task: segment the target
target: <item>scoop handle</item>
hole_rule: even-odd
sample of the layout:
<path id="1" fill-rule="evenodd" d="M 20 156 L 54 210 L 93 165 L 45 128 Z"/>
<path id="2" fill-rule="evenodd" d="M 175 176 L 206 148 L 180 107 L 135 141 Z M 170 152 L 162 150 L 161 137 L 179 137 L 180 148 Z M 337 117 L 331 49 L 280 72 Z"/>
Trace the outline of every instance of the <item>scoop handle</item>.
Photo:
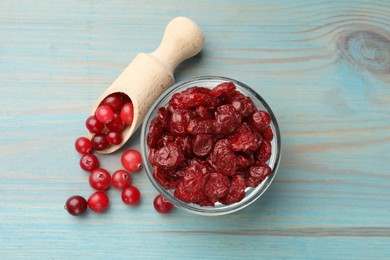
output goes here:
<path id="1" fill-rule="evenodd" d="M 110 146 L 104 150 L 96 152 L 104 154 L 112 153 L 122 147 L 142 123 L 147 112 L 155 101 L 166 89 L 174 84 L 174 70 L 180 62 L 195 55 L 201 51 L 204 45 L 204 35 L 200 28 L 196 23 L 189 19 L 184 17 L 176 17 L 167 24 L 163 38 L 158 48 L 153 53 L 139 53 L 118 77 L 98 99 L 92 108 L 91 115 L 95 114 L 96 109 L 107 96 L 113 93 L 120 92 L 125 94 L 132 100 L 134 111 L 133 123 L 122 131 L 123 141 L 119 144 Z M 91 138 L 92 134 L 87 134 Z"/>
<path id="2" fill-rule="evenodd" d="M 194 56 L 200 52 L 204 46 L 205 37 L 200 27 L 194 22 L 188 18 L 184 17 L 176 17 L 170 21 L 166 27 L 163 38 L 158 48 L 153 52 L 149 54 L 165 66 L 168 71 L 173 75 L 175 68 L 184 60 Z"/>

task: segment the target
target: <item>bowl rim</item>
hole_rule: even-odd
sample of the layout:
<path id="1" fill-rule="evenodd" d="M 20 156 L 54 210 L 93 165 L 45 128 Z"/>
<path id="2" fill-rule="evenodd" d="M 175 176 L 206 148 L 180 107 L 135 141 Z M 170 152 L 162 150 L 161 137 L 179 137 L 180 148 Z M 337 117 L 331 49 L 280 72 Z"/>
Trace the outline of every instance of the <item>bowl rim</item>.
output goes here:
<path id="1" fill-rule="evenodd" d="M 165 198 L 177 207 L 197 215 L 210 216 L 216 216 L 230 214 L 238 211 L 252 204 L 262 196 L 274 180 L 280 164 L 282 150 L 281 149 L 281 138 L 279 126 L 273 111 L 266 101 L 254 90 L 247 85 L 237 80 L 228 77 L 220 76 L 198 76 L 196 77 L 192 77 L 182 81 L 177 82 L 162 93 L 151 106 L 146 114 L 142 126 L 140 147 L 141 145 L 141 153 L 144 159 L 145 170 L 148 178 L 156 190 Z M 271 174 L 259 185 L 252 189 L 257 190 L 257 193 L 244 203 L 233 203 L 222 208 L 206 207 L 202 207 L 194 208 L 192 203 L 186 203 L 176 198 L 159 184 L 154 178 L 152 173 L 149 168 L 150 164 L 147 159 L 148 157 L 148 148 L 146 142 L 146 136 L 149 129 L 146 129 L 151 120 L 151 116 L 156 110 L 161 101 L 168 95 L 173 94 L 174 91 L 181 86 L 196 82 L 194 85 L 201 85 L 197 83 L 207 82 L 212 80 L 215 81 L 232 82 L 242 88 L 251 93 L 264 107 L 271 116 L 271 123 L 274 127 L 274 137 L 276 145 L 276 158 L 275 158 Z M 209 208 L 212 210 L 205 210 L 205 208 Z"/>

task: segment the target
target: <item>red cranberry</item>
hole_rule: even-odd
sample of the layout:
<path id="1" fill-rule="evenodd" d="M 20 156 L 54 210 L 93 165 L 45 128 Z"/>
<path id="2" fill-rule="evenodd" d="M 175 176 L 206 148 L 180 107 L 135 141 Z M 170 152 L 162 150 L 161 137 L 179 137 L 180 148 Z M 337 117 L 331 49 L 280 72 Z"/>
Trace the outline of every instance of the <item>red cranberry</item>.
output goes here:
<path id="1" fill-rule="evenodd" d="M 114 187 L 118 189 L 122 189 L 130 185 L 131 181 L 131 176 L 127 171 L 123 170 L 116 170 L 112 176 L 112 183 Z"/>
<path id="2" fill-rule="evenodd" d="M 85 171 L 91 171 L 97 169 L 99 165 L 99 161 L 97 157 L 95 155 L 91 154 L 85 154 L 87 155 L 83 155 L 80 160 L 80 167 Z"/>
<path id="3" fill-rule="evenodd" d="M 129 103 L 124 104 L 122 108 L 120 113 L 120 117 L 122 121 L 123 122 L 128 125 L 131 125 L 133 121 L 134 114 L 134 110 L 132 102 L 127 102 Z"/>
<path id="4" fill-rule="evenodd" d="M 140 192 L 136 187 L 132 186 L 126 186 L 122 191 L 122 196 L 121 194 L 122 200 L 123 202 L 128 205 L 135 205 L 139 202 L 140 198 Z"/>
<path id="5" fill-rule="evenodd" d="M 141 168 L 142 164 L 142 157 L 140 153 L 138 151 L 130 149 L 124 152 L 121 157 L 121 162 L 124 168 L 131 172 L 136 172 Z"/>
<path id="6" fill-rule="evenodd" d="M 123 105 L 122 100 L 121 94 L 117 93 L 112 93 L 103 100 L 103 104 L 108 106 L 115 112 L 120 111 Z"/>
<path id="7" fill-rule="evenodd" d="M 120 117 L 119 113 L 115 113 L 114 116 L 113 120 L 107 123 L 106 125 L 109 130 L 117 132 L 121 132 L 126 126 L 122 121 Z"/>
<path id="8" fill-rule="evenodd" d="M 104 123 L 103 123 L 98 120 L 97 120 L 96 116 L 91 116 L 86 120 L 85 124 L 90 133 L 101 133 L 104 128 Z"/>
<path id="9" fill-rule="evenodd" d="M 100 134 L 95 134 L 92 138 L 91 142 L 92 142 L 93 149 L 99 151 L 103 150 L 108 146 L 108 142 L 105 134 L 99 133 Z"/>
<path id="10" fill-rule="evenodd" d="M 94 170 L 93 170 L 89 176 L 89 183 L 91 187 L 97 190 L 104 190 L 108 189 L 111 183 L 111 177 L 108 171 L 102 168 L 98 168 Z"/>
<path id="11" fill-rule="evenodd" d="M 79 137 L 75 142 L 75 147 L 78 153 L 79 152 L 81 154 L 87 154 L 91 152 L 92 148 L 92 144 L 90 140 L 88 138 L 84 137 Z"/>
<path id="12" fill-rule="evenodd" d="M 105 211 L 108 207 L 109 203 L 109 200 L 107 196 L 104 192 L 100 191 L 98 191 L 89 196 L 88 205 L 90 209 L 96 212 L 101 212 Z"/>
<path id="13" fill-rule="evenodd" d="M 95 113 L 97 119 L 102 123 L 107 123 L 114 119 L 114 113 L 110 106 L 104 105 L 98 107 Z"/>
<path id="14" fill-rule="evenodd" d="M 168 201 L 161 195 L 159 195 L 155 197 L 154 202 L 154 207 L 156 211 L 162 214 L 165 214 L 169 212 L 173 209 L 173 204 L 172 204 Z"/>
<path id="15" fill-rule="evenodd" d="M 111 131 L 106 134 L 106 136 L 107 142 L 112 145 L 117 145 L 121 143 L 122 141 L 122 134 L 119 132 L 118 132 Z"/>
<path id="16" fill-rule="evenodd" d="M 83 214 L 87 209 L 88 205 L 86 200 L 81 196 L 76 195 L 69 198 L 67 200 L 64 208 L 68 211 L 68 213 L 74 216 L 78 216 Z"/>

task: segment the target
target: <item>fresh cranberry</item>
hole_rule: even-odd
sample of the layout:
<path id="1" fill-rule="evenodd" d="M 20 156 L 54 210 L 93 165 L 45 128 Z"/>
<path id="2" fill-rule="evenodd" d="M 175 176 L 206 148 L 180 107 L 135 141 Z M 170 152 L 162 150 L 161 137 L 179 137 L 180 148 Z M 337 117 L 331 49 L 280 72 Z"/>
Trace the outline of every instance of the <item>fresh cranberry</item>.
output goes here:
<path id="1" fill-rule="evenodd" d="M 84 137 L 79 137 L 75 142 L 75 147 L 78 153 L 79 152 L 81 154 L 87 154 L 91 152 L 92 150 L 92 144 L 90 140 L 88 138 Z"/>
<path id="2" fill-rule="evenodd" d="M 131 125 L 133 121 L 134 114 L 134 110 L 132 102 L 128 102 L 124 104 L 120 112 L 120 117 L 122 121 L 123 122 L 128 125 Z"/>
<path id="3" fill-rule="evenodd" d="M 100 190 L 100 191 L 108 189 L 111 183 L 111 176 L 108 171 L 102 168 L 98 168 L 94 170 L 93 170 L 89 176 L 89 182 L 90 186 L 96 190 Z"/>
<path id="4" fill-rule="evenodd" d="M 85 124 L 90 133 L 101 133 L 104 128 L 104 123 L 103 123 L 98 120 L 97 120 L 96 116 L 91 116 L 86 120 Z"/>
<path id="5" fill-rule="evenodd" d="M 111 121 L 106 124 L 107 127 L 110 131 L 121 132 L 126 126 L 122 121 L 120 117 L 119 113 L 115 113 L 114 116 L 114 117 Z"/>
<path id="6" fill-rule="evenodd" d="M 99 161 L 97 157 L 95 155 L 91 154 L 86 154 L 82 156 L 80 160 L 80 167 L 85 171 L 90 171 L 88 172 L 95 170 L 99 165 Z"/>
<path id="7" fill-rule="evenodd" d="M 138 151 L 130 149 L 124 152 L 121 157 L 121 162 L 124 168 L 131 172 L 138 172 L 142 165 L 142 157 L 140 153 Z"/>
<path id="8" fill-rule="evenodd" d="M 78 216 L 83 214 L 87 209 L 88 205 L 86 199 L 81 196 L 76 195 L 69 198 L 68 198 L 64 207 L 68 212 L 70 214 L 74 216 Z"/>
<path id="9" fill-rule="evenodd" d="M 122 101 L 122 103 L 125 104 L 131 101 L 130 97 L 126 94 L 121 92 L 117 92 L 121 95 Z"/>
<path id="10" fill-rule="evenodd" d="M 106 135 L 102 133 L 98 133 L 100 134 L 96 134 L 92 137 L 92 141 L 91 139 L 93 149 L 99 151 L 103 150 L 108 146 L 108 142 L 106 138 Z"/>
<path id="11" fill-rule="evenodd" d="M 120 94 L 118 93 L 112 93 L 103 100 L 103 104 L 108 106 L 115 112 L 120 111 L 123 105 L 122 100 L 122 98 Z"/>
<path id="12" fill-rule="evenodd" d="M 107 142 L 112 145 L 117 145 L 121 143 L 123 139 L 122 136 L 123 135 L 119 132 L 111 131 L 109 131 L 106 135 Z"/>
<path id="13" fill-rule="evenodd" d="M 112 176 L 112 183 L 114 187 L 118 189 L 122 189 L 125 187 L 130 185 L 131 181 L 131 176 L 127 171 L 123 170 L 118 170 L 114 172 Z"/>
<path id="14" fill-rule="evenodd" d="M 173 204 L 168 201 L 161 195 L 157 195 L 155 198 L 153 203 L 154 205 L 155 210 L 160 213 L 163 214 L 169 213 L 173 208 Z"/>
<path id="15" fill-rule="evenodd" d="M 110 107 L 106 105 L 103 105 L 98 107 L 95 113 L 96 118 L 102 123 L 107 123 L 114 119 L 114 113 L 111 107 Z"/>
<path id="16" fill-rule="evenodd" d="M 104 192 L 100 191 L 98 191 L 94 193 L 90 195 L 90 196 L 88 199 L 88 205 L 90 209 L 96 212 L 102 212 L 106 210 L 108 208 L 109 204 L 109 200 L 107 196 Z"/>
<path id="17" fill-rule="evenodd" d="M 128 205 L 133 205 L 131 206 L 138 204 L 138 203 L 140 200 L 140 191 L 134 186 L 126 186 L 122 191 L 122 196 L 121 194 L 122 200 L 123 202 Z"/>

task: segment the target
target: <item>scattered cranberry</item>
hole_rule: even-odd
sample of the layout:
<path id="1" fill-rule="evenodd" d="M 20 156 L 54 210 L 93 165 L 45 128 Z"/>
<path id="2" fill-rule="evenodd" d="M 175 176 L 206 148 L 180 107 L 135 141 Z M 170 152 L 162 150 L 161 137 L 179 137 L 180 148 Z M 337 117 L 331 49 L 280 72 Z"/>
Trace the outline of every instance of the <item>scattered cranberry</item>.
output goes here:
<path id="1" fill-rule="evenodd" d="M 108 189 L 111 183 L 111 177 L 108 171 L 102 168 L 98 168 L 94 170 L 93 170 L 89 176 L 89 182 L 90 186 L 96 190 L 104 190 Z"/>
<path id="2" fill-rule="evenodd" d="M 81 196 L 76 195 L 78 196 L 73 196 L 67 199 L 66 203 L 64 208 L 68 211 L 68 213 L 74 216 L 78 216 L 83 214 L 87 209 L 88 205 L 86 200 Z"/>
<path id="3" fill-rule="evenodd" d="M 105 105 L 109 106 L 114 112 L 120 111 L 123 105 L 122 100 L 121 94 L 117 93 L 112 93 L 114 94 L 111 94 L 104 99 L 102 103 Z"/>
<path id="4" fill-rule="evenodd" d="M 132 186 L 126 186 L 122 191 L 122 196 L 121 194 L 122 200 L 123 202 L 128 205 L 135 205 L 139 202 L 140 198 L 140 192 L 136 187 Z"/>
<path id="5" fill-rule="evenodd" d="M 106 135 L 102 133 L 98 133 L 100 134 L 96 134 L 92 137 L 91 141 L 93 149 L 99 151 L 103 150 L 108 146 L 108 142 L 106 138 Z"/>
<path id="6" fill-rule="evenodd" d="M 132 102 L 127 102 L 129 103 L 124 104 L 122 108 L 120 113 L 120 117 L 122 121 L 123 122 L 128 125 L 131 125 L 133 121 L 134 114 L 134 110 Z"/>
<path id="7" fill-rule="evenodd" d="M 95 155 L 91 154 L 86 154 L 82 156 L 80 160 L 80 167 L 85 171 L 91 171 L 97 169 L 99 165 L 99 161 L 97 157 Z"/>
<path id="8" fill-rule="evenodd" d="M 75 147 L 78 153 L 79 152 L 81 154 L 87 154 L 91 152 L 92 148 L 92 144 L 90 140 L 88 138 L 84 137 L 79 137 L 75 142 Z"/>
<path id="9" fill-rule="evenodd" d="M 138 151 L 130 149 L 124 152 L 121 157 L 121 162 L 124 168 L 131 172 L 136 172 L 141 168 L 142 164 L 142 157 L 140 153 Z"/>
<path id="10" fill-rule="evenodd" d="M 131 176 L 127 171 L 123 170 L 118 170 L 114 172 L 112 176 L 112 183 L 114 187 L 118 189 L 122 189 L 130 185 L 131 181 Z"/>
<path id="11" fill-rule="evenodd" d="M 165 214 L 169 212 L 173 209 L 173 204 L 172 204 L 168 201 L 161 195 L 159 195 L 155 197 L 154 202 L 154 207 L 156 211 L 162 214 Z"/>
<path id="12" fill-rule="evenodd" d="M 117 145 L 121 143 L 122 141 L 122 134 L 119 132 L 111 131 L 106 134 L 106 136 L 107 142 L 112 145 Z"/>
<path id="13" fill-rule="evenodd" d="M 114 119 L 114 113 L 111 107 L 110 107 L 106 105 L 102 105 L 97 108 L 95 114 L 97 119 L 102 123 L 107 123 Z"/>
<path id="14" fill-rule="evenodd" d="M 109 203 L 109 200 L 107 196 L 104 192 L 100 191 L 98 191 L 94 193 L 90 195 L 90 196 L 88 199 L 88 205 L 90 209 L 96 212 L 101 212 L 105 211 L 108 207 Z"/>
<path id="15" fill-rule="evenodd" d="M 90 133 L 101 133 L 104 128 L 104 123 L 100 122 L 96 117 L 97 116 L 91 116 L 86 120 L 85 124 Z"/>

